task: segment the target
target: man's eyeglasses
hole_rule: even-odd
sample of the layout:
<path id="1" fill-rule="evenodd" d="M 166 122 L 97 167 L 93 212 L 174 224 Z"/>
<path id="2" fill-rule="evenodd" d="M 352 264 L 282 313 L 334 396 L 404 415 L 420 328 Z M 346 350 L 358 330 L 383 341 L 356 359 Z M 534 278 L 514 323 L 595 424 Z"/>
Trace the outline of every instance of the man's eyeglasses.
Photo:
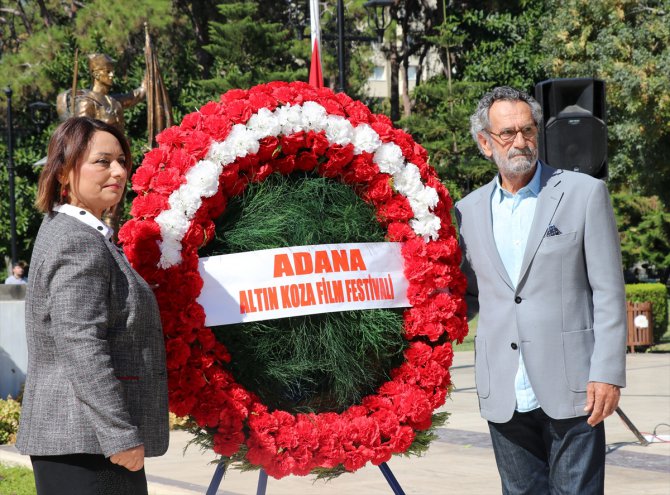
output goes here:
<path id="1" fill-rule="evenodd" d="M 486 132 L 494 136 L 498 137 L 501 141 L 505 143 L 509 143 L 513 142 L 516 138 L 517 134 L 520 132 L 525 140 L 531 140 L 535 138 L 537 134 L 537 127 L 534 125 L 530 125 L 522 128 L 523 129 L 515 130 L 507 129 L 499 133 L 495 133 L 487 129 Z"/>

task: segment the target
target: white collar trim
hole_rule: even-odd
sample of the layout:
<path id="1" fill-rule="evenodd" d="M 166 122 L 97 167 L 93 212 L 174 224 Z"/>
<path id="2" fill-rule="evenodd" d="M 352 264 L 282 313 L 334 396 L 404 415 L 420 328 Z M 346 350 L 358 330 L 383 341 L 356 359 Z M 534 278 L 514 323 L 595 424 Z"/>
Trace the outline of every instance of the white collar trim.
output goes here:
<path id="1" fill-rule="evenodd" d="M 91 213 L 81 208 L 79 208 L 69 204 L 62 204 L 54 207 L 52 210 L 65 214 L 74 218 L 91 227 L 97 231 L 107 239 L 111 239 L 113 232 L 111 228 L 102 222 Z"/>

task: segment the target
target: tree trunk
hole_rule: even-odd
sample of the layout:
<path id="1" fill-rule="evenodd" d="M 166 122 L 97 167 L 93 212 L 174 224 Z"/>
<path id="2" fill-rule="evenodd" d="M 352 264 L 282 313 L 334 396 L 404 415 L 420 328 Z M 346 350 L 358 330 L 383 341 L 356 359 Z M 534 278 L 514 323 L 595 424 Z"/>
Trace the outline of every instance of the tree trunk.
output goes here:
<path id="1" fill-rule="evenodd" d="M 391 75 L 390 73 L 391 81 L 390 93 L 391 115 L 391 120 L 395 123 L 400 119 L 399 96 L 399 72 L 400 66 L 397 48 L 394 44 L 392 44 L 389 59 Z"/>
<path id="2" fill-rule="evenodd" d="M 211 67 L 213 63 L 213 57 L 203 48 L 210 43 L 209 32 L 209 20 L 212 16 L 212 11 L 216 12 L 216 6 L 208 4 L 211 2 L 178 0 L 177 4 L 187 15 L 191 21 L 193 27 L 193 31 L 197 42 L 196 56 L 199 64 L 203 69 L 202 77 L 206 79 L 210 77 L 211 73 Z"/>
<path id="3" fill-rule="evenodd" d="M 44 23 L 47 28 L 48 28 L 52 25 L 53 21 L 44 1 L 45 0 L 38 0 L 37 2 L 39 6 L 41 15 Z"/>
<path id="4" fill-rule="evenodd" d="M 409 61 L 408 57 L 404 57 L 402 66 L 403 86 L 402 94 L 403 110 L 403 117 L 407 117 L 411 115 L 411 102 L 409 94 L 409 77 L 408 73 L 409 65 Z"/>

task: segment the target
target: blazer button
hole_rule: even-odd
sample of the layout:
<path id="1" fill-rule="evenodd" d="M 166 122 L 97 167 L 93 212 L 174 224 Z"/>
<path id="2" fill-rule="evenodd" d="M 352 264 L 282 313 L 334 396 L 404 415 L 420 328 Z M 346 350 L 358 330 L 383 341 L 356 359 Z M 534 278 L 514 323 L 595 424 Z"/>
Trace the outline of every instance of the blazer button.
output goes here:
<path id="1" fill-rule="evenodd" d="M 520 304 L 522 302 L 522 298 L 520 296 L 516 296 L 514 300 L 516 302 L 514 303 Z"/>
<path id="2" fill-rule="evenodd" d="M 518 349 L 518 345 L 514 342 L 511 343 L 511 347 L 513 350 L 517 350 Z"/>

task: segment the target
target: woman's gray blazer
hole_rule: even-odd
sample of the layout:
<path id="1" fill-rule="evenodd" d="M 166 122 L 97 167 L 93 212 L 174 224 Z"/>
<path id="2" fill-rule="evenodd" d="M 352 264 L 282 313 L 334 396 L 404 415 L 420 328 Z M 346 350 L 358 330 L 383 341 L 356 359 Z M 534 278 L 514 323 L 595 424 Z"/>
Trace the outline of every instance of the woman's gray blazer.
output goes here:
<path id="1" fill-rule="evenodd" d="M 83 453 L 110 455 L 143 443 L 146 456 L 158 456 L 166 451 L 169 438 L 165 349 L 157 303 L 149 286 L 131 267 L 116 246 L 93 228 L 66 214 L 55 212 L 46 216 L 39 231 L 32 254 L 30 275 L 26 297 L 26 328 L 29 352 L 28 367 L 17 446 L 21 453 L 32 455 L 57 455 Z"/>

